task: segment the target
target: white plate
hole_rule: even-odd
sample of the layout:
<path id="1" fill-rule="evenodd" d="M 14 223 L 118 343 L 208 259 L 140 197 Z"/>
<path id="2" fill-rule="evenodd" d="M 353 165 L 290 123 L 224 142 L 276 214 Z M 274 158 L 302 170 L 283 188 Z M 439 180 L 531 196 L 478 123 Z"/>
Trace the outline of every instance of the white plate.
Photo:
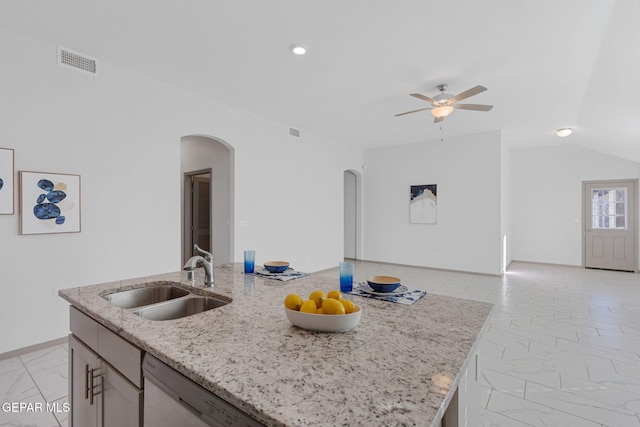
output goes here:
<path id="1" fill-rule="evenodd" d="M 301 312 L 285 308 L 286 314 L 290 322 L 294 325 L 300 328 L 312 331 L 325 332 L 340 332 L 352 329 L 358 325 L 361 318 L 362 308 L 356 305 L 356 311 L 352 313 L 342 315 L 320 314 L 314 314 Z"/>
<path id="2" fill-rule="evenodd" d="M 365 283 L 361 283 L 358 289 L 362 290 L 363 292 L 375 295 L 382 296 L 394 296 L 401 295 L 409 291 L 407 287 L 403 285 L 401 285 L 395 290 L 391 292 L 379 292 L 372 289 L 369 285 Z"/>

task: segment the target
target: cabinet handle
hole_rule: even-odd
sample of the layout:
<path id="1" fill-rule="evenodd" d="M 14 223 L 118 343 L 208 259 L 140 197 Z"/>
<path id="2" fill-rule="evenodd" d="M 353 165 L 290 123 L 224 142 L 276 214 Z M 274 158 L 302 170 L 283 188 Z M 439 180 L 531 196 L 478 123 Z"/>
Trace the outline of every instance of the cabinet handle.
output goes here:
<path id="1" fill-rule="evenodd" d="M 88 390 L 90 390 L 89 394 L 90 406 L 94 404 L 94 397 L 100 394 L 101 392 L 102 380 L 100 382 L 99 386 L 94 384 L 94 380 L 97 376 L 95 375 L 96 371 L 95 369 L 91 369 L 90 372 L 90 382 Z M 99 391 L 98 392 L 94 392 L 96 387 L 100 387 Z M 98 375 L 101 379 L 103 378 L 99 375 Z"/>
<path id="2" fill-rule="evenodd" d="M 89 398 L 89 376 L 90 374 L 89 370 L 89 366 L 88 362 L 85 366 L 85 400 Z"/>

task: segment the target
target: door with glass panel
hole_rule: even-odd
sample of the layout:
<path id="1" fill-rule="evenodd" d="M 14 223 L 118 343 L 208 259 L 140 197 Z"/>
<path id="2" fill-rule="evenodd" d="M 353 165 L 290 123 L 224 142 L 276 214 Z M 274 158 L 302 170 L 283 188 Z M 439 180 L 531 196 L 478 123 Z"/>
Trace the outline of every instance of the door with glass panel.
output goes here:
<path id="1" fill-rule="evenodd" d="M 623 181 L 595 181 L 583 182 L 584 222 L 585 226 L 583 252 L 584 264 L 586 268 L 593 268 L 630 271 L 636 271 L 637 267 L 636 258 L 636 196 L 637 180 Z"/>

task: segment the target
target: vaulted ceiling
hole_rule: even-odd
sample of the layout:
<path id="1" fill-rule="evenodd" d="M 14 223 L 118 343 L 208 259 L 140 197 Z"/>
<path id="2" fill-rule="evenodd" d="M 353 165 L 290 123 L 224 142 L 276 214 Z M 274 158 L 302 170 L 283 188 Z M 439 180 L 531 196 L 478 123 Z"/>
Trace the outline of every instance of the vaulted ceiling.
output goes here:
<path id="1" fill-rule="evenodd" d="M 329 1 L 311 0 L 108 0 L 3 0 L 0 4 L 0 27 L 50 42 L 135 71 L 296 128 L 364 148 L 451 137 L 500 129 L 504 139 L 513 149 L 564 144 L 595 150 L 640 162 L 640 2 L 633 0 L 360 0 Z M 480 84 L 489 89 L 465 102 L 495 105 L 490 112 L 456 111 L 439 125 L 427 111 L 394 118 L 394 114 L 428 106 L 425 102 L 407 95 L 416 92 L 433 97 L 438 83 L 446 83 L 454 94 Z M 296 42 L 309 46 L 305 56 L 293 56 L 288 47 Z M 555 136 L 555 129 L 572 126 L 574 134 L 564 140 Z"/>

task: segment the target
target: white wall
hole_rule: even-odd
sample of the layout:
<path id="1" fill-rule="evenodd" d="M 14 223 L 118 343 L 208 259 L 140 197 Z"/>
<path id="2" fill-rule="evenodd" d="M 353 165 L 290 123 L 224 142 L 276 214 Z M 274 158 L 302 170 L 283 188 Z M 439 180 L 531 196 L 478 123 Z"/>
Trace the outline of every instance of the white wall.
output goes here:
<path id="1" fill-rule="evenodd" d="M 553 147 L 511 151 L 512 165 L 512 255 L 513 259 L 536 262 L 582 266 L 582 180 L 636 179 L 640 177 L 640 164 L 569 145 L 564 144 Z"/>
<path id="2" fill-rule="evenodd" d="M 64 336 L 68 330 L 67 304 L 56 295 L 59 289 L 177 270 L 181 267 L 180 137 L 188 135 L 210 135 L 225 141 L 235 148 L 235 260 L 242 260 L 242 249 L 257 249 L 257 262 L 273 259 L 287 259 L 299 270 L 312 271 L 335 266 L 343 255 L 343 170 L 359 168 L 363 160 L 360 152 L 303 131 L 301 139 L 288 136 L 288 127 L 176 88 L 100 60 L 98 77 L 56 65 L 56 47 L 0 28 L 0 80 L 1 146 L 15 149 L 16 173 L 21 170 L 80 174 L 82 182 L 82 232 L 71 234 L 19 236 L 17 214 L 0 216 L 0 279 L 4 296 L 0 300 L 0 322 L 3 326 L 0 353 Z"/>
<path id="3" fill-rule="evenodd" d="M 501 274 L 501 189 L 502 145 L 500 131 L 448 139 L 444 141 L 430 141 L 366 150 L 364 154 L 364 259 L 447 269 L 494 274 Z M 410 185 L 437 184 L 438 224 L 409 224 L 409 197 Z"/>

